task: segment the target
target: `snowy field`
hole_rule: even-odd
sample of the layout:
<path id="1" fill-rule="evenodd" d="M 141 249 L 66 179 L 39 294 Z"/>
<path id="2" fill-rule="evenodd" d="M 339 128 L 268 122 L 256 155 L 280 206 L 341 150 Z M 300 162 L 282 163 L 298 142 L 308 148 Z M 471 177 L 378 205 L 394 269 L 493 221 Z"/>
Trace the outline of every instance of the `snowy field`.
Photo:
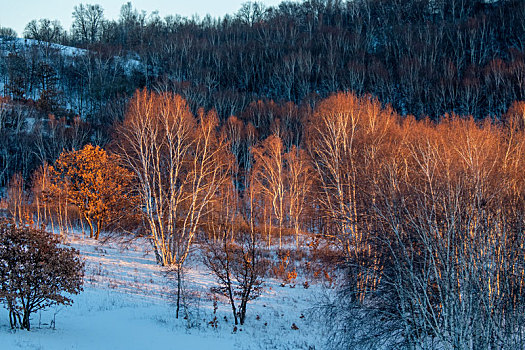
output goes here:
<path id="1" fill-rule="evenodd" d="M 103 244 L 77 236 L 70 238 L 71 245 L 80 250 L 86 261 L 86 270 L 84 292 L 74 297 L 74 304 L 70 307 L 55 307 L 32 315 L 30 332 L 10 329 L 7 309 L 0 309 L 0 349 L 210 349 L 322 349 L 324 340 L 321 323 L 311 310 L 323 297 L 326 288 L 315 284 L 306 290 L 299 275 L 296 288 L 280 286 L 281 281 L 266 279 L 263 295 L 248 305 L 246 324 L 234 330 L 230 306 L 221 298 L 214 304 L 215 296 L 210 293 L 210 287 L 215 286 L 215 280 L 196 257 L 187 261 L 186 288 L 188 317 L 175 319 L 174 294 L 175 284 L 161 267 L 155 264 L 153 253 L 146 241 L 138 240 L 132 243 L 119 243 L 114 239 Z"/>

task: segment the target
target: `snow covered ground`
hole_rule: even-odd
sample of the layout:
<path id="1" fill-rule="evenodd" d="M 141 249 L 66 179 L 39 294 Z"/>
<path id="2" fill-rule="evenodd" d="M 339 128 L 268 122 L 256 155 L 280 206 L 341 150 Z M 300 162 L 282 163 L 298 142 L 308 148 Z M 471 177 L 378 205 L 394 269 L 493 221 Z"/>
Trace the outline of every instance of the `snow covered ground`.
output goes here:
<path id="1" fill-rule="evenodd" d="M 88 50 L 72 47 L 66 46 L 54 43 L 43 42 L 36 40 L 32 39 L 20 38 L 9 38 L 11 39 L 0 38 L 0 51 L 3 51 L 4 55 L 14 51 L 35 48 L 52 51 L 51 50 L 59 52 L 66 56 L 72 57 L 82 55 L 84 55 Z"/>
<path id="2" fill-rule="evenodd" d="M 8 312 L 0 308 L 0 349 L 225 349 L 322 349 L 324 341 L 322 327 L 311 307 L 317 305 L 324 291 L 323 287 L 315 284 L 305 290 L 299 275 L 296 288 L 281 287 L 278 280 L 266 280 L 263 295 L 248 305 L 246 325 L 234 328 L 230 306 L 223 300 L 219 300 L 214 314 L 214 297 L 209 290 L 215 283 L 214 278 L 196 258 L 188 262 L 186 279 L 188 318 L 175 319 L 173 303 L 175 284 L 161 267 L 155 264 L 153 253 L 146 241 L 140 240 L 124 244 L 113 240 L 103 244 L 76 236 L 71 236 L 71 245 L 80 250 L 87 261 L 84 292 L 74 297 L 74 304 L 70 307 L 55 307 L 32 316 L 32 328 L 31 332 L 10 330 Z M 217 316 L 217 328 L 209 324 Z"/>

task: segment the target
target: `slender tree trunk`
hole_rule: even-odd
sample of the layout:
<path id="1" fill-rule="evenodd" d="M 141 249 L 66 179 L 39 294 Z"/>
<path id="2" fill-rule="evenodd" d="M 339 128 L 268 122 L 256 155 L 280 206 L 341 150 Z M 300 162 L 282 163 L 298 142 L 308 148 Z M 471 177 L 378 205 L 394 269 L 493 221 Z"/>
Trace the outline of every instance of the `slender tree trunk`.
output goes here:
<path id="1" fill-rule="evenodd" d="M 86 216 L 88 215 L 84 215 L 85 218 L 90 228 L 90 238 L 93 238 L 94 232 L 93 224 L 91 220 Z"/>
<path id="2" fill-rule="evenodd" d="M 9 317 L 11 329 L 14 329 L 16 326 L 16 318 L 11 310 L 9 312 Z"/>
<path id="3" fill-rule="evenodd" d="M 29 310 L 25 309 L 24 308 L 23 317 L 21 328 L 24 329 L 26 329 L 28 332 L 30 329 L 30 314 Z"/>
<path id="4" fill-rule="evenodd" d="M 40 197 L 36 196 L 36 227 L 41 227 L 40 209 L 40 205 L 39 198 Z"/>
<path id="5" fill-rule="evenodd" d="M 48 212 L 47 214 L 48 208 L 46 202 L 47 201 L 43 201 L 43 220 L 45 225 L 47 226 L 48 222 Z"/>
<path id="6" fill-rule="evenodd" d="M 279 225 L 279 249 L 282 249 L 282 222 L 280 222 Z"/>
<path id="7" fill-rule="evenodd" d="M 61 236 L 63 233 L 63 229 L 62 218 L 63 220 L 62 211 L 62 202 L 59 202 L 58 207 L 57 219 L 57 223 Z"/>
<path id="8" fill-rule="evenodd" d="M 298 219 L 296 222 L 295 228 L 296 244 L 296 249 L 300 248 L 299 247 L 299 228 L 297 223 Z"/>
<path id="9" fill-rule="evenodd" d="M 235 304 L 235 300 L 234 300 L 231 286 L 228 287 L 230 302 L 232 307 L 232 311 L 234 318 L 235 325 L 238 325 L 238 321 L 237 312 Z"/>
<path id="10" fill-rule="evenodd" d="M 64 220 L 64 224 L 66 232 L 65 233 L 67 236 L 68 232 L 68 222 L 69 216 L 68 211 L 67 196 L 66 198 L 64 210 L 64 216 L 65 214 Z"/>
<path id="11" fill-rule="evenodd" d="M 84 223 L 82 219 L 80 219 L 81 228 L 82 232 L 82 239 L 86 238 L 85 237 L 85 230 Z"/>
<path id="12" fill-rule="evenodd" d="M 162 257 L 156 244 L 156 241 L 154 237 L 150 237 L 150 242 L 153 248 L 154 254 L 155 254 L 156 262 L 162 266 L 165 266 Z"/>
<path id="13" fill-rule="evenodd" d="M 10 323 L 11 328 L 14 329 L 16 328 L 18 323 L 17 320 L 18 318 L 19 320 L 19 316 L 18 314 L 14 309 L 11 302 L 8 302 L 9 315 Z"/>
<path id="14" fill-rule="evenodd" d="M 180 304 L 182 288 L 182 266 L 178 265 L 177 268 L 177 292 L 176 311 L 176 317 L 178 320 L 179 316 Z"/>
<path id="15" fill-rule="evenodd" d="M 95 235 L 95 240 L 98 240 L 99 238 L 99 236 L 102 224 L 102 221 L 98 221 L 97 224 Z"/>
<path id="16" fill-rule="evenodd" d="M 244 325 L 246 315 L 247 301 L 247 296 L 243 296 L 239 310 L 239 319 L 240 325 Z"/>
<path id="17" fill-rule="evenodd" d="M 231 280 L 230 265 L 231 257 L 229 254 L 229 252 L 226 238 L 224 238 L 224 249 L 226 253 L 226 269 L 228 293 L 228 295 L 232 309 L 233 314 L 235 323 L 236 326 L 238 323 L 237 311 L 236 309 L 234 296 L 233 285 Z"/>
<path id="18" fill-rule="evenodd" d="M 49 207 L 49 216 L 51 223 L 51 228 L 53 233 L 55 232 L 54 229 L 55 224 L 54 226 L 54 224 L 55 218 L 53 214 L 51 212 L 51 207 Z"/>

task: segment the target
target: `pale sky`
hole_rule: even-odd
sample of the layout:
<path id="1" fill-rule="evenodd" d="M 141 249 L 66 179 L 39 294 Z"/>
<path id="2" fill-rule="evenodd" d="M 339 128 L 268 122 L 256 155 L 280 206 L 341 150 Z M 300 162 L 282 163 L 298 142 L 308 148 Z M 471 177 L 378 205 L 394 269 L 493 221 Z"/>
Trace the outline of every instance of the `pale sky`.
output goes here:
<path id="1" fill-rule="evenodd" d="M 104 10 L 105 19 L 117 19 L 122 5 L 128 2 L 127 0 L 89 0 L 85 1 L 81 0 L 77 1 L 67 0 L 0 0 L 0 26 L 13 28 L 21 37 L 27 23 L 33 19 L 47 18 L 53 20 L 59 20 L 64 28 L 69 30 L 72 22 L 72 17 L 73 7 L 81 2 L 85 4 L 100 4 Z M 194 14 L 198 14 L 202 18 L 208 13 L 214 17 L 223 16 L 226 14 L 234 14 L 246 0 L 134 0 L 129 2 L 139 11 L 144 10 L 149 14 L 153 11 L 158 10 L 160 16 L 163 18 L 168 15 L 173 15 L 177 14 L 189 17 Z M 267 6 L 275 6 L 283 0 L 263 0 L 258 2 L 265 4 Z"/>

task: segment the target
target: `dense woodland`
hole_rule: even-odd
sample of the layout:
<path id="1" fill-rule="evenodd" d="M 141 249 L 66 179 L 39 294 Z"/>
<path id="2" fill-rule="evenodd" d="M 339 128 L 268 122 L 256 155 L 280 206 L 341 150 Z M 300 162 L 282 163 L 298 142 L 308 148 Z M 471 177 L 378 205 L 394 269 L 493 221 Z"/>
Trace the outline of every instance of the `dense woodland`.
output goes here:
<path id="1" fill-rule="evenodd" d="M 280 120 L 280 127 L 287 129 L 289 142 L 297 146 L 301 144 L 301 124 L 293 114 L 298 114 L 303 118 L 318 101 L 336 91 L 351 91 L 358 95 L 371 94 L 400 114 L 436 120 L 447 113 L 499 120 L 514 101 L 524 100 L 525 65 L 524 61 L 525 3 L 518 0 L 483 1 L 429 0 L 394 1 L 360 0 L 356 1 L 324 1 L 284 2 L 277 7 L 268 8 L 256 3 L 247 3 L 235 14 L 221 18 L 185 18 L 178 16 L 163 18 L 134 9 L 130 4 L 124 5 L 118 20 L 106 20 L 101 6 L 80 4 L 72 8 L 73 26 L 67 31 L 54 19 L 38 19 L 28 23 L 23 34 L 32 44 L 11 40 L 16 33 L 7 28 L 1 29 L 0 71 L 3 95 L 11 100 L 9 113 L 2 107 L 1 127 L 7 144 L 1 146 L 0 183 L 4 184 L 16 172 L 22 172 L 25 178 L 43 161 L 52 162 L 63 148 L 70 150 L 88 142 L 104 145 L 111 139 L 111 125 L 123 118 L 126 103 L 136 89 L 145 87 L 155 91 L 172 91 L 184 97 L 195 114 L 199 108 L 215 109 L 222 123 L 232 115 L 256 128 L 258 141 L 267 138 Z M 33 136 L 27 140 L 19 133 L 28 117 L 36 133 L 51 126 L 55 147 L 42 140 L 38 146 Z M 87 49 L 72 54 L 51 43 L 57 43 Z"/>
<path id="2" fill-rule="evenodd" d="M 185 262 L 195 243 L 201 248 L 205 263 L 220 281 L 216 291 L 230 299 L 236 323 L 243 323 L 247 302 L 256 297 L 266 272 L 262 267 L 271 247 L 282 262 L 273 272 L 289 280 L 301 272 L 328 279 L 339 275 L 339 298 L 322 309 L 333 322 L 333 348 L 488 348 L 524 348 L 525 282 L 525 102 L 525 21 L 525 1 L 412 0 L 408 1 L 359 0 L 284 2 L 274 9 L 248 2 L 234 15 L 219 19 L 170 17 L 162 19 L 124 5 L 117 21 L 106 20 L 98 5 L 78 5 L 73 9 L 74 25 L 67 33 L 57 21 L 37 20 L 26 25 L 26 41 L 14 39 L 12 31 L 4 28 L 0 64 L 4 95 L 0 101 L 0 180 L 6 187 L 3 204 L 17 222 L 56 228 L 85 227 L 96 240 L 102 230 L 149 236 L 159 264 L 172 267 L 178 276 L 177 317 Z M 284 263 L 307 251 L 312 261 L 296 269 Z M 55 44 L 78 47 L 73 52 Z M 240 311 L 233 300 L 240 296 Z"/>

